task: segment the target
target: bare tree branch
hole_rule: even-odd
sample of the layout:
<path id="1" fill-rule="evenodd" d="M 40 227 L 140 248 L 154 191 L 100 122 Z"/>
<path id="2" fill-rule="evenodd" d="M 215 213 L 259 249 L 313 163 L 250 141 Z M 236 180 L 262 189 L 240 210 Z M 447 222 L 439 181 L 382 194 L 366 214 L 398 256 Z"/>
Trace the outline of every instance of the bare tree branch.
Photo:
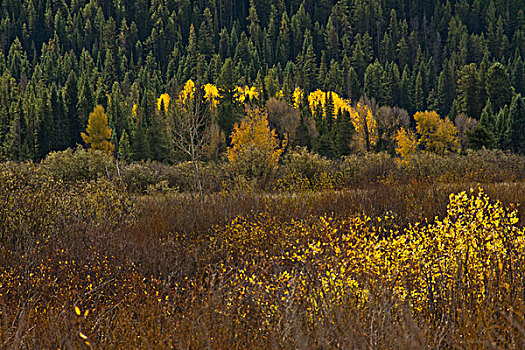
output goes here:
<path id="1" fill-rule="evenodd" d="M 200 86 L 195 86 L 193 92 L 184 96 L 180 94 L 178 99 L 170 105 L 170 119 L 171 123 L 170 127 L 173 141 L 176 148 L 189 157 L 194 166 L 195 184 L 201 198 L 202 196 L 202 184 L 198 162 L 202 158 L 205 148 L 210 140 L 208 136 L 211 123 L 211 113 L 209 104 L 203 98 L 203 92 Z"/>

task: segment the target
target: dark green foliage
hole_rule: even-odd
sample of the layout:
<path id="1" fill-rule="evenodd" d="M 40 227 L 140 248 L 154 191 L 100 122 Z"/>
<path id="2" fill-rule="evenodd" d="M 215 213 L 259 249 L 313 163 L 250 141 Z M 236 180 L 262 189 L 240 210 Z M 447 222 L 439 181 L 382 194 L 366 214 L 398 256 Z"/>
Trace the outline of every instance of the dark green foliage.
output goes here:
<path id="1" fill-rule="evenodd" d="M 77 77 L 74 71 L 71 71 L 68 76 L 66 83 L 63 89 L 63 95 L 64 107 L 67 120 L 69 127 L 69 146 L 72 147 L 77 144 L 81 143 L 80 133 L 84 131 L 84 127 L 85 127 L 82 123 L 83 118 L 80 117 L 78 110 L 78 88 Z"/>
<path id="2" fill-rule="evenodd" d="M 0 158 L 39 160 L 51 151 L 73 147 L 81 141 L 80 132 L 86 127 L 88 115 L 98 103 L 107 109 L 116 145 L 127 132 L 134 159 L 172 160 L 167 142 L 164 122 L 155 115 L 155 99 L 166 91 L 173 97 L 189 78 L 200 84 L 214 83 L 220 86 L 223 102 L 215 118 L 227 137 L 243 108 L 233 101 L 233 85 L 258 86 L 266 100 L 282 90 L 288 102 L 297 85 L 307 91 L 322 89 L 335 92 L 356 102 L 363 94 L 376 100 L 378 105 L 405 108 L 411 115 L 418 110 L 435 109 L 440 115 L 454 117 L 461 113 L 479 120 L 487 102 L 491 100 L 492 118 L 482 126 L 494 135 L 495 146 L 522 152 L 523 147 L 515 127 L 521 126 L 519 107 L 510 108 L 514 94 L 525 94 L 525 76 L 523 60 L 525 56 L 525 25 L 522 0 L 441 2 L 430 1 L 388 2 L 373 0 L 368 2 L 327 0 L 231 1 L 204 0 L 200 1 L 68 1 L 64 2 L 11 0 L 0 6 Z M 348 152 L 339 150 L 337 138 L 343 138 L 337 122 L 329 125 L 301 124 L 302 142 L 316 140 L 317 147 L 334 156 Z M 131 110 L 134 103 L 140 108 L 138 120 L 133 120 Z M 497 117 L 505 105 L 510 106 L 507 114 Z"/>
<path id="3" fill-rule="evenodd" d="M 455 84 L 452 70 L 447 66 L 449 65 L 444 65 L 444 68 L 439 75 L 438 79 L 437 92 L 437 113 L 444 116 L 449 114 L 453 102 L 455 98 Z"/>
<path id="4" fill-rule="evenodd" d="M 118 152 L 117 150 L 118 159 L 129 162 L 133 159 L 133 156 L 131 148 L 130 143 L 129 137 L 126 131 L 127 130 L 124 130 L 118 144 Z"/>
<path id="5" fill-rule="evenodd" d="M 489 68 L 487 76 L 486 85 L 487 93 L 489 98 L 493 105 L 493 110 L 497 112 L 506 105 L 510 103 L 512 96 L 512 89 L 510 83 L 510 78 L 504 66 L 500 63 L 496 62 Z"/>
<path id="6" fill-rule="evenodd" d="M 352 150 L 350 145 L 355 131 L 354 127 L 350 119 L 348 112 L 340 113 L 334 124 L 333 128 L 334 140 L 334 152 L 337 157 L 348 155 L 350 154 Z"/>
<path id="7" fill-rule="evenodd" d="M 479 119 L 484 106 L 483 96 L 485 88 L 482 82 L 479 72 L 475 63 L 465 66 L 458 72 L 457 85 L 458 113 L 463 113 L 470 117 Z"/>
<path id="8" fill-rule="evenodd" d="M 383 80 L 385 73 L 380 63 L 376 60 L 374 63 L 369 65 L 366 69 L 364 76 L 364 94 L 369 98 L 375 98 L 378 104 L 382 105 L 386 102 L 385 89 L 386 84 Z"/>
<path id="9" fill-rule="evenodd" d="M 480 123 L 476 125 L 473 131 L 468 133 L 468 146 L 474 150 L 478 150 L 484 148 L 491 148 L 496 142 L 495 138 L 493 133 Z"/>
<path id="10" fill-rule="evenodd" d="M 510 148 L 513 152 L 525 153 L 525 102 L 523 97 L 518 93 L 513 99 L 510 105 L 509 112 L 509 117 L 507 130 Z"/>

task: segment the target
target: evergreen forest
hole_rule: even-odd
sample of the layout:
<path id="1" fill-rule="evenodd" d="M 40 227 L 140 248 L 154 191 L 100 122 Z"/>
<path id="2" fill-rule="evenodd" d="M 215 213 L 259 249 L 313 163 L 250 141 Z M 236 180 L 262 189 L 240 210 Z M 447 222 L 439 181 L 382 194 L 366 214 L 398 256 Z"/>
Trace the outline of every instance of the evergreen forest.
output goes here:
<path id="1" fill-rule="evenodd" d="M 270 126 L 276 130 L 281 141 L 287 138 L 287 147 L 303 146 L 331 159 L 364 150 L 352 141 L 359 127 L 345 118 L 336 118 L 341 111 L 333 107 L 335 96 L 355 107 L 360 102 L 370 108 L 376 121 L 377 141 L 367 143 L 365 151 L 385 151 L 395 155 L 396 141 L 416 130 L 415 112 L 435 111 L 442 120 L 449 119 L 454 125 L 460 143 L 454 150 L 494 148 L 525 153 L 525 70 L 525 2 L 521 0 L 402 1 L 392 0 L 341 1 L 327 0 L 245 0 L 136 0 L 2 0 L 0 6 L 0 159 L 38 161 L 51 152 L 87 145 L 81 136 L 95 107 L 101 105 L 107 115 L 113 153 L 126 161 L 153 160 L 168 163 L 193 159 L 173 146 L 167 103 L 160 96 L 175 97 L 190 80 L 200 87 L 210 83 L 219 90 L 220 102 L 213 116 L 214 133 L 209 135 L 215 146 L 204 158 L 220 158 L 230 145 L 233 128 L 245 113 L 245 101 L 234 97 L 235 90 L 255 89 L 257 98 L 250 105 L 267 109 Z M 327 92 L 322 112 L 309 107 L 307 95 L 316 91 Z M 395 135 L 402 126 L 407 132 Z M 166 112 L 161 111 L 161 102 L 165 104 Z"/>

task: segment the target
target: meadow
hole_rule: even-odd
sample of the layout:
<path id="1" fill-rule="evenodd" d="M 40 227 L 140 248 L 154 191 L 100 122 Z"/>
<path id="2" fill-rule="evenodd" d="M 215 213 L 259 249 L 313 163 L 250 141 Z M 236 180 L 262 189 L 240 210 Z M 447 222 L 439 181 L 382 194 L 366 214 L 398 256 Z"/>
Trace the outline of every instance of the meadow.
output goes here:
<path id="1" fill-rule="evenodd" d="M 524 158 L 492 150 L 446 157 L 423 155 L 403 164 L 383 154 L 353 156 L 335 164 L 300 151 L 283 161 L 277 173 L 263 180 L 233 177 L 221 164 L 203 166 L 205 195 L 194 196 L 187 163 L 169 166 L 153 163 L 116 164 L 98 153 L 68 152 L 53 155 L 41 163 L 4 163 L 0 165 L 0 348 L 25 349 L 217 348 L 222 349 L 270 348 L 471 349 L 517 349 L 525 347 L 525 229 L 525 211 L 520 204 L 525 202 Z"/>

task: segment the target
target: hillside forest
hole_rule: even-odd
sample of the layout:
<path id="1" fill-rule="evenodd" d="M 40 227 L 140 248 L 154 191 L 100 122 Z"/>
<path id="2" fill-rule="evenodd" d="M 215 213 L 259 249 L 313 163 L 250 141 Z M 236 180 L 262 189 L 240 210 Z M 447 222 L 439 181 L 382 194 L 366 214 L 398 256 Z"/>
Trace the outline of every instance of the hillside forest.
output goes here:
<path id="1" fill-rule="evenodd" d="M 177 138 L 177 107 L 169 101 L 179 99 L 185 88 L 199 92 L 195 103 L 206 116 L 206 150 L 199 159 L 222 159 L 232 144 L 234 126 L 256 109 L 265 114 L 281 145 L 286 148 L 301 146 L 329 158 L 358 153 L 383 151 L 403 157 L 412 152 L 429 151 L 440 154 L 485 148 L 494 148 L 520 153 L 525 152 L 525 71 L 525 3 L 521 0 L 402 1 L 370 0 L 365 1 L 297 0 L 246 1 L 224 0 L 141 0 L 130 2 L 115 0 L 3 0 L 0 6 L 0 159 L 39 161 L 51 152 L 92 145 L 80 135 L 86 132 L 89 116 L 98 105 L 107 120 L 106 140 L 112 145 L 105 150 L 126 161 L 152 160 L 167 163 L 195 159 L 172 142 Z M 427 140 L 429 131 L 439 134 L 438 141 Z"/>

